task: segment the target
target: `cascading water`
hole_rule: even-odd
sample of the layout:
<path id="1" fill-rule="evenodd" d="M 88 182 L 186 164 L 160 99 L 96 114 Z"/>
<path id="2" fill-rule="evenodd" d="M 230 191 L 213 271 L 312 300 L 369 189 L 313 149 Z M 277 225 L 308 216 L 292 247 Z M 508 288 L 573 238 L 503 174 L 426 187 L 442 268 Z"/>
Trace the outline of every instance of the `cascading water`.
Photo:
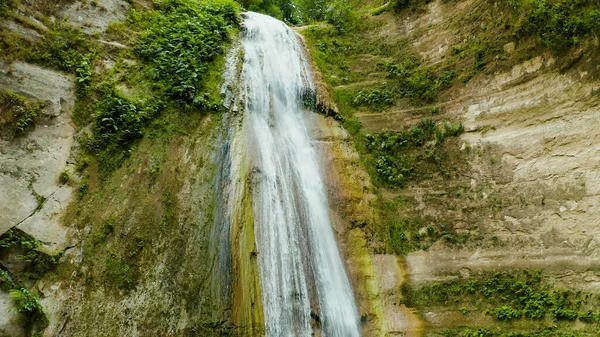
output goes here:
<path id="1" fill-rule="evenodd" d="M 244 54 L 238 97 L 243 113 L 235 127 L 238 132 L 231 132 L 228 148 L 232 169 L 227 171 L 231 181 L 228 188 L 228 207 L 238 207 L 246 193 L 251 195 L 258 265 L 266 335 L 275 337 L 290 336 L 313 336 L 313 330 L 319 330 L 323 337 L 349 337 L 360 336 L 360 323 L 352 289 L 336 244 L 329 216 L 328 202 L 317 159 L 307 128 L 309 111 L 304 108 L 303 93 L 314 91 L 310 69 L 301 44 L 293 31 L 282 22 L 265 15 L 245 12 L 242 43 Z M 234 176 L 243 172 L 244 166 L 250 179 Z"/>

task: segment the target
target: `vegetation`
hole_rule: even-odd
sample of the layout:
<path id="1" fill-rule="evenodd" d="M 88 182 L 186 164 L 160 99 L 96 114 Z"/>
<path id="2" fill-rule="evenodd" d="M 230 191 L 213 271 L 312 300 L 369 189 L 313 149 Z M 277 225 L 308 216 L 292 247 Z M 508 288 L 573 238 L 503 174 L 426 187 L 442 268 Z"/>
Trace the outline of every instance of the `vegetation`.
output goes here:
<path id="1" fill-rule="evenodd" d="M 393 10 L 398 13 L 399 12 L 406 10 L 420 10 L 424 9 L 425 6 L 433 0 L 393 0 L 392 5 Z"/>
<path id="2" fill-rule="evenodd" d="M 588 336 L 580 331 L 570 332 L 562 331 L 553 326 L 548 328 L 532 329 L 534 331 L 504 331 L 498 328 L 494 329 L 488 328 L 479 328 L 459 330 L 455 329 L 447 329 L 441 336 L 448 337 L 577 337 Z"/>
<path id="3" fill-rule="evenodd" d="M 455 163 L 456 158 L 450 158 L 444 148 L 446 139 L 458 136 L 465 130 L 460 122 L 456 123 L 444 122 L 441 126 L 431 119 L 427 118 L 422 120 L 419 124 L 401 131 L 386 131 L 376 134 L 365 134 L 366 152 L 368 156 L 367 165 L 374 174 L 375 182 L 388 187 L 400 187 L 410 180 L 420 179 L 434 173 L 439 173 L 446 176 L 452 176 L 452 171 L 456 170 L 459 163 Z"/>
<path id="4" fill-rule="evenodd" d="M 600 10 L 598 7 L 598 2 L 594 0 L 506 0 L 513 9 L 516 14 L 524 18 L 516 24 L 518 34 L 523 37 L 528 36 L 537 36 L 542 44 L 557 49 L 564 49 L 578 44 L 582 38 L 600 35 Z"/>
<path id="5" fill-rule="evenodd" d="M 12 310 L 20 313 L 25 316 L 25 320 L 24 325 L 27 335 L 32 336 L 36 336 L 42 332 L 49 324 L 48 320 L 44 313 L 37 294 L 31 292 L 22 286 L 21 288 L 14 288 L 9 291 L 10 297 L 14 300 L 15 306 Z"/>
<path id="6" fill-rule="evenodd" d="M 47 31 L 43 30 L 32 24 L 25 22 L 34 30 L 39 30 L 42 36 L 40 40 L 32 40 L 7 29 L 0 29 L 0 47 L 3 51 L 0 59 L 11 61 L 18 60 L 34 63 L 50 68 L 68 72 L 76 75 L 76 69 L 81 66 L 84 61 L 93 59 L 98 52 L 99 47 L 87 35 L 63 22 L 64 21 L 47 22 L 48 27 Z"/>
<path id="7" fill-rule="evenodd" d="M 12 5 L 12 1 L 10 0 L 0 0 L 0 16 L 3 16 L 11 9 Z"/>
<path id="8" fill-rule="evenodd" d="M 34 238 L 16 228 L 12 228 L 0 237 L 0 251 L 4 251 L 10 249 L 17 248 L 23 252 L 17 256 L 27 264 L 25 269 L 21 274 L 21 282 L 30 279 L 39 279 L 47 272 L 55 268 L 62 253 L 58 252 L 50 253 L 45 250 L 40 242 Z"/>
<path id="9" fill-rule="evenodd" d="M 0 268 L 0 288 L 9 292 L 15 304 L 14 310 L 24 315 L 26 319 L 25 326 L 28 335 L 34 335 L 42 330 L 48 325 L 48 321 L 44 313 L 38 297 L 35 293 L 27 289 L 24 285 L 32 280 L 38 280 L 48 272 L 56 267 L 61 254 L 61 252 L 50 253 L 46 252 L 40 242 L 27 234 L 13 227 L 0 237 L 0 254 L 15 250 L 21 253 L 16 255 L 16 259 L 23 261 L 25 265 L 22 271 L 19 271 L 18 275 L 13 275 L 6 270 Z"/>
<path id="10" fill-rule="evenodd" d="M 326 21 L 331 24 L 312 25 L 302 30 L 313 59 L 331 87 L 339 110 L 337 117 L 350 133 L 376 186 L 394 190 L 394 197 L 381 193 L 378 209 L 384 221 L 372 227 L 373 234 L 383 242 L 386 249 L 400 255 L 419 249 L 426 249 L 440 238 L 451 244 L 463 244 L 467 239 L 467 234 L 457 235 L 452 219 L 441 216 L 436 218 L 422 214 L 410 207 L 411 196 L 404 197 L 403 188 L 409 184 L 443 185 L 442 192 L 446 195 L 460 195 L 460 191 L 447 190 L 448 180 L 461 176 L 466 168 L 465 157 L 469 151 L 459 151 L 460 146 L 455 138 L 465 131 L 461 123 L 435 123 L 444 112 L 437 102 L 453 85 L 462 85 L 479 73 L 500 71 L 541 52 L 560 53 L 599 36 L 598 8 L 596 0 L 517 0 L 475 1 L 461 14 L 454 18 L 457 42 L 432 63 L 421 58 L 410 42 L 398 34 L 390 33 L 390 20 L 404 20 L 406 16 L 422 15 L 431 0 L 396 0 L 386 3 L 349 2 L 351 12 L 346 29 L 337 28 L 325 16 L 326 1 L 315 2 L 302 9 L 313 20 Z M 398 119 L 394 126 L 398 131 L 363 132 L 357 113 L 369 114 L 389 112 L 406 115 L 408 119 L 423 118 L 422 123 L 415 125 L 407 125 Z M 510 320 L 514 319 L 509 307 L 497 306 L 496 317 Z M 519 50 L 515 54 L 503 47 L 513 41 Z"/>
<path id="11" fill-rule="evenodd" d="M 549 285 L 543 282 L 541 271 L 520 270 L 503 272 L 485 273 L 473 278 L 432 284 L 418 289 L 406 285 L 403 290 L 407 305 L 419 308 L 429 307 L 439 305 L 469 305 L 476 312 L 483 312 L 500 321 L 510 321 L 522 319 L 537 320 L 549 318 L 555 321 L 573 321 L 577 319 L 590 323 L 600 323 L 600 313 L 595 305 L 595 296 L 590 293 L 560 289 L 554 289 Z"/>
<path id="12" fill-rule="evenodd" d="M 26 134 L 33 129 L 40 116 L 40 112 L 44 105 L 41 103 L 31 101 L 22 96 L 10 91 L 4 91 L 0 90 L 0 131 L 3 137 L 8 137 L 21 136 Z"/>
<path id="13" fill-rule="evenodd" d="M 158 2 L 157 11 L 138 13 L 138 19 L 151 22 L 136 44 L 135 53 L 151 66 L 149 73 L 150 79 L 156 81 L 158 88 L 182 104 L 194 104 L 205 110 L 216 110 L 220 106 L 218 98 L 210 97 L 200 90 L 210 63 L 225 50 L 225 44 L 228 40 L 228 29 L 239 24 L 238 8 L 233 1 L 212 1 L 200 3 L 180 0 Z"/>
<path id="14" fill-rule="evenodd" d="M 24 287 L 19 289 L 11 289 L 10 294 L 11 298 L 15 301 L 16 305 L 14 309 L 15 310 L 22 313 L 29 313 L 40 312 L 44 311 L 39 302 L 39 298 Z"/>
<path id="15" fill-rule="evenodd" d="M 134 284 L 134 276 L 133 271 L 127 262 L 117 253 L 114 252 L 110 254 L 105 263 L 106 271 L 105 281 L 108 286 L 112 287 L 112 286 L 116 287 L 120 289 L 131 289 Z"/>
<path id="16" fill-rule="evenodd" d="M 87 144 L 87 150 L 93 150 L 98 155 L 104 166 L 109 171 L 119 166 L 124 158 L 128 157 L 130 147 L 134 141 L 143 137 L 143 128 L 158 112 L 158 103 L 153 104 L 143 100 L 133 102 L 113 91 L 96 104 L 97 111 L 94 122 L 94 137 L 92 141 Z"/>

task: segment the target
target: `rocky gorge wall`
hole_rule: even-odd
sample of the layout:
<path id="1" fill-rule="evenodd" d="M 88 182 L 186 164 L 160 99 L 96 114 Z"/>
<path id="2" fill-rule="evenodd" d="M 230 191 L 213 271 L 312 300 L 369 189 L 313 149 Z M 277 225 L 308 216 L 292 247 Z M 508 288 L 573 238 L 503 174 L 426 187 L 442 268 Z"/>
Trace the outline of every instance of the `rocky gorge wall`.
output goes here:
<path id="1" fill-rule="evenodd" d="M 119 96 L 134 100 L 150 90 L 132 74 L 140 75 L 138 60 L 131 53 L 131 41 L 114 32 L 133 6 L 141 11 L 153 6 L 143 2 L 130 3 L 122 1 L 91 3 L 75 1 L 44 7 L 44 3 L 14 3 L 9 13 L 2 12 L 1 31 L 7 52 L 3 55 L 0 67 L 0 90 L 9 100 L 0 109 L 3 118 L 0 145 L 0 244 L 1 273 L 0 284 L 0 333 L 12 336 L 51 336 L 220 335 L 234 333 L 230 322 L 231 306 L 212 285 L 211 277 L 215 262 L 210 246 L 215 207 L 214 187 L 219 148 L 218 137 L 224 130 L 221 115 L 183 112 L 166 114 L 146 131 L 149 135 L 135 145 L 117 170 L 107 172 L 103 164 L 86 152 L 95 126 L 85 120 L 85 114 L 97 108 L 97 98 L 86 96 L 81 86 L 106 78 L 117 77 Z M 87 68 L 85 63 L 78 64 L 75 76 L 66 69 L 59 71 L 45 55 L 20 55 L 19 48 L 46 42 L 50 35 L 50 48 L 56 43 L 66 61 L 57 68 L 69 66 L 73 43 L 93 44 L 93 52 L 101 58 Z M 22 99 L 24 108 L 43 106 L 28 116 L 35 123 L 21 135 L 9 130 L 12 105 Z M 222 56 L 213 70 L 220 76 L 224 61 Z M 42 59 L 37 64 L 19 59 Z"/>
<path id="2" fill-rule="evenodd" d="M 489 39 L 502 41 L 498 53 L 495 48 L 484 70 L 454 83 L 433 101 L 417 104 L 406 99 L 394 99 L 383 105 L 362 107 L 352 95 L 380 90 L 401 91 L 402 87 L 394 88 L 388 65 L 403 61 L 394 48 L 400 44 L 399 55 L 411 50 L 418 54 L 424 68 L 467 61 L 451 59 L 463 50 L 463 43 L 488 36 L 477 31 L 481 27 L 493 32 L 495 19 L 507 22 L 507 18 L 485 16 L 502 5 L 475 1 L 433 1 L 397 14 L 387 11 L 385 2 L 364 1 L 355 7 L 370 30 L 340 33 L 313 25 L 299 29 L 307 38 L 310 51 L 323 74 L 346 127 L 353 118 L 360 123 L 360 131 L 350 136 L 328 135 L 323 142 L 328 146 L 341 143 L 360 151 L 335 150 L 329 164 L 343 177 L 353 177 L 348 183 L 332 182 L 338 190 L 344 187 L 357 193 L 338 200 L 339 204 L 370 218 L 347 226 L 348 233 L 363 230 L 365 256 L 370 254 L 373 268 L 366 278 L 369 282 L 380 279 L 383 292 L 378 297 L 382 315 L 397 325 L 385 331 L 389 335 L 470 336 L 468 330 L 487 336 L 502 336 L 510 332 L 541 336 L 547 333 L 573 332 L 577 336 L 593 336 L 594 321 L 588 325 L 584 314 L 554 321 L 556 332 L 547 332 L 548 320 L 527 320 L 527 310 L 510 319 L 494 318 L 502 301 L 498 295 L 486 300 L 459 289 L 463 284 L 508 278 L 517 281 L 520 270 L 541 271 L 543 285 L 553 289 L 563 289 L 575 299 L 581 291 L 592 299 L 596 297 L 599 271 L 597 244 L 598 219 L 596 193 L 597 186 L 596 159 L 597 138 L 593 130 L 600 108 L 597 37 L 566 53 L 533 46 L 533 41 L 513 36 L 505 41 L 503 33 Z M 445 120 L 460 121 L 465 129 L 448 153 L 460 161 L 453 169 L 457 174 L 419 177 L 398 189 L 370 183 L 349 187 L 368 180 L 370 154 L 364 148 L 362 137 L 418 127 L 424 118 L 430 118 L 442 126 Z M 399 226 L 403 241 L 420 241 L 420 247 L 404 253 L 385 255 Z M 594 299 L 568 310 L 586 311 L 594 307 Z M 370 40 L 372 48 L 354 44 L 359 39 Z M 430 237 L 442 232 L 442 237 L 425 243 Z M 507 304 L 511 308 L 520 308 L 516 300 Z M 371 211 L 365 211 L 360 205 L 370 205 Z M 385 288 L 389 279 L 396 280 Z M 369 291 L 357 290 L 363 296 Z"/>
<path id="3" fill-rule="evenodd" d="M 598 260 L 598 184 L 595 122 L 600 117 L 597 37 L 563 55 L 513 37 L 503 42 L 494 64 L 443 90 L 435 101 L 415 105 L 402 98 L 383 109 L 362 108 L 350 114 L 343 93 L 391 82 L 381 64 L 397 60 L 374 51 L 356 57 L 347 51 L 352 76 L 345 80 L 323 65 L 317 52 L 329 45 L 316 43 L 308 27 L 299 28 L 315 61 L 319 109 L 330 117 L 315 115 L 314 146 L 321 151 L 334 227 L 355 293 L 366 336 L 465 336 L 465 329 L 491 329 L 487 336 L 524 331 L 535 337 L 548 327 L 582 336 L 593 336 L 596 322 L 582 313 L 597 314 L 595 298 L 600 280 Z M 258 296 L 242 280 L 257 278 L 250 267 L 252 239 L 244 225 L 234 236 L 237 252 L 237 301 L 250 309 L 232 308 L 211 283 L 215 266 L 210 250 L 214 211 L 214 179 L 218 166 L 219 136 L 226 128 L 219 114 L 172 116 L 139 143 L 126 163 L 107 180 L 96 162 L 78 157 L 80 144 L 89 130 L 77 123 L 77 78 L 63 71 L 13 59 L 1 59 L 0 90 L 10 90 L 44 106 L 36 127 L 23 137 L 0 139 L 0 236 L 12 230 L 47 256 L 63 252 L 44 277 L 23 277 L 22 285 L 38 294 L 48 324 L 43 336 L 187 335 L 218 336 L 237 333 L 232 325 L 247 326 L 249 321 L 261 322 L 250 302 Z M 452 178 L 438 173 L 408 183 L 400 189 L 382 187 L 369 169 L 368 159 L 351 122 L 356 118 L 362 134 L 378 134 L 385 130 L 401 130 L 417 125 L 424 118 L 432 118 L 440 127 L 445 120 L 461 121 L 465 131 L 450 143 L 449 154 L 461 160 Z M 396 14 L 387 11 L 373 15 L 383 2 L 357 1 L 357 7 L 374 25 L 366 37 L 386 41 L 415 51 L 429 67 L 447 61 L 478 26 L 458 20 L 486 6 L 480 1 L 430 1 L 420 11 Z M 438 284 L 448 288 L 472 280 L 484 282 L 497 272 L 517 284 L 522 269 L 542 271 L 543 284 L 553 289 L 567 289 L 572 299 L 587 296 L 583 306 L 566 308 L 576 316 L 559 320 L 550 311 L 544 319 L 499 320 L 491 315 L 504 304 L 473 299 L 468 292 L 457 292 L 449 299 L 426 288 Z M 108 51 L 94 67 L 94 74 L 116 74 L 119 90 L 132 97 L 149 89 L 135 83 L 136 61 L 129 53 L 128 39 L 116 38 L 109 22 L 125 19 L 129 8 L 151 8 L 146 2 L 115 2 L 63 4 L 58 14 Z M 44 37 L 48 30 L 42 16 L 19 8 L 14 16 L 2 22 L 2 33 L 34 42 Z M 8 312 L 16 305 L 8 290 L 0 293 L 0 330 L 14 337 L 30 333 L 25 313 Z M 2 270 L 20 276 L 31 266 L 22 258 L 24 251 L 14 248 L 1 250 Z M 404 241 L 425 237 L 421 246 L 399 253 L 388 246 L 392 225 L 415 226 L 401 233 Z"/>

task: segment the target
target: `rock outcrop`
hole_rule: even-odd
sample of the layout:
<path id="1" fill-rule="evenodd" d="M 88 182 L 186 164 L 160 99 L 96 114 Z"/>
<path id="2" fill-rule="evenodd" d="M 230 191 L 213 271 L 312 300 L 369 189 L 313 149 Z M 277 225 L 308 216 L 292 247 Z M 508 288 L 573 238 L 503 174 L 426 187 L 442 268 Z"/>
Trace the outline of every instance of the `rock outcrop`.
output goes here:
<path id="1" fill-rule="evenodd" d="M 59 224 L 59 212 L 70 202 L 72 187 L 59 183 L 59 176 L 66 168 L 74 141 L 75 128 L 71 121 L 71 115 L 74 104 L 74 78 L 58 72 L 42 68 L 38 66 L 20 62 L 0 66 L 0 89 L 13 91 L 45 104 L 41 120 L 33 131 L 23 137 L 8 140 L 4 139 L 0 140 L 0 164 L 2 168 L 0 174 L 0 235 L 15 226 L 37 238 L 52 249 L 63 249 L 67 246 L 66 230 Z"/>

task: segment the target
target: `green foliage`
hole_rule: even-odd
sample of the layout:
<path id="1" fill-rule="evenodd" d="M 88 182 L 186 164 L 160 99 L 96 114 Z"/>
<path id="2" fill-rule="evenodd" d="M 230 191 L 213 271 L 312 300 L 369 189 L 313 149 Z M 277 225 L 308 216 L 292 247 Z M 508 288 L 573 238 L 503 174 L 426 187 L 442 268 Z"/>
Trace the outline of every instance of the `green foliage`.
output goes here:
<path id="1" fill-rule="evenodd" d="M 27 263 L 27 265 L 21 274 L 23 278 L 39 279 L 47 272 L 55 268 L 62 253 L 63 252 L 47 252 L 39 241 L 27 234 L 13 227 L 0 237 L 0 251 L 12 249 L 14 247 L 18 248 L 24 252 L 18 256 Z"/>
<path id="2" fill-rule="evenodd" d="M 452 244 L 460 244 L 465 242 L 467 235 L 459 235 L 450 223 L 442 221 L 436 221 L 431 218 L 403 217 L 385 225 L 386 233 L 384 233 L 383 240 L 395 255 L 402 256 L 410 252 L 422 249 L 426 249 L 442 238 Z"/>
<path id="3" fill-rule="evenodd" d="M 106 260 L 105 265 L 105 280 L 106 285 L 115 287 L 121 289 L 127 290 L 132 288 L 134 284 L 134 275 L 133 271 L 127 262 L 117 253 L 113 252 L 109 256 Z"/>
<path id="4" fill-rule="evenodd" d="M 25 320 L 24 324 L 25 330 L 27 336 L 36 336 L 41 335 L 41 331 L 50 324 L 43 311 L 43 308 L 39 301 L 39 297 L 34 293 L 23 287 L 15 287 L 9 291 L 9 295 L 14 300 L 15 305 L 11 311 L 16 311 L 25 315 Z"/>
<path id="5" fill-rule="evenodd" d="M 26 313 L 43 312 L 43 308 L 39 302 L 39 297 L 25 288 L 21 288 L 17 289 L 10 290 L 10 294 L 11 298 L 15 301 L 15 306 L 13 310 L 17 311 L 21 313 Z"/>
<path id="6" fill-rule="evenodd" d="M 443 333 L 443 337 L 581 337 L 586 336 L 580 332 L 563 332 L 557 331 L 556 327 L 549 327 L 551 328 L 534 329 L 531 331 L 503 331 L 499 329 L 482 328 L 476 329 L 472 329 L 468 328 L 461 331 L 457 331 L 452 329 L 449 329 Z"/>
<path id="7" fill-rule="evenodd" d="M 77 93 L 80 98 L 87 96 L 90 90 L 92 73 L 91 74 L 90 59 L 90 55 L 84 57 L 81 63 L 75 68 L 77 88 Z"/>
<path id="8" fill-rule="evenodd" d="M 40 115 L 40 112 L 44 105 L 41 103 L 29 101 L 24 97 L 8 90 L 4 91 L 0 90 L 0 132 L 10 137 L 13 136 L 20 136 L 24 135 L 33 129 Z"/>
<path id="9" fill-rule="evenodd" d="M 418 104 L 422 102 L 432 102 L 436 100 L 439 92 L 450 87 L 455 77 L 455 71 L 451 70 L 445 71 L 432 67 L 423 67 L 419 58 L 413 55 L 410 55 L 397 64 L 393 63 L 389 63 L 385 65 L 387 78 L 396 80 L 398 82 L 393 84 L 399 97 L 410 98 L 413 103 Z"/>
<path id="10" fill-rule="evenodd" d="M 421 225 L 420 221 L 413 219 L 406 219 L 394 223 L 388 227 L 389 236 L 387 239 L 387 243 L 396 255 L 402 255 L 420 248 L 417 242 L 415 242 L 414 237 L 411 237 L 417 228 Z"/>
<path id="11" fill-rule="evenodd" d="M 368 90 L 361 90 L 352 100 L 353 106 L 366 106 L 377 111 L 381 111 L 384 107 L 394 105 L 397 98 L 409 98 L 413 104 L 418 104 L 434 102 L 440 92 L 450 87 L 455 79 L 455 71 L 451 70 L 443 71 L 437 68 L 421 66 L 421 59 L 414 55 L 409 54 L 398 63 L 389 63 L 382 65 L 386 72 L 386 77 L 392 81 L 387 83 L 385 87 Z"/>
<path id="12" fill-rule="evenodd" d="M 11 275 L 6 270 L 0 269 L 0 289 L 4 290 L 5 291 L 9 291 L 12 289 L 16 288 L 16 284 L 13 279 Z"/>
<path id="13" fill-rule="evenodd" d="M 120 95 L 113 90 L 97 103 L 96 108 L 96 115 L 93 123 L 94 137 L 87 145 L 87 151 L 97 156 L 100 160 L 101 167 L 107 172 L 109 172 L 120 166 L 123 160 L 129 156 L 134 141 L 143 137 L 144 133 L 143 128 L 157 115 L 161 105 L 142 99 L 134 101 Z M 87 191 L 87 184 L 80 187 L 80 194 Z"/>
<path id="14" fill-rule="evenodd" d="M 59 22 L 52 27 L 44 36 L 43 39 L 36 43 L 31 50 L 24 56 L 26 60 L 44 65 L 48 67 L 65 71 L 79 75 L 75 70 L 85 62 L 89 62 L 96 53 L 95 47 L 87 35 L 64 24 Z"/>
<path id="15" fill-rule="evenodd" d="M 79 184 L 78 191 L 79 198 L 83 198 L 84 197 L 88 194 L 89 190 L 89 181 L 87 177 L 83 177 Z"/>
<path id="16" fill-rule="evenodd" d="M 67 184 L 70 180 L 70 175 L 69 171 L 65 169 L 66 170 L 61 171 L 60 176 L 59 174 L 59 179 L 58 179 L 60 184 Z"/>
<path id="17" fill-rule="evenodd" d="M 325 14 L 326 8 L 328 1 L 326 0 L 299 0 L 299 5 L 302 15 L 303 21 L 321 21 L 325 19 Z"/>
<path id="18" fill-rule="evenodd" d="M 577 44 L 581 38 L 588 36 L 598 36 L 600 33 L 600 11 L 597 0 L 509 0 L 509 4 L 519 13 L 525 17 L 518 29 L 518 33 L 522 36 L 537 35 L 543 45 L 559 49 L 563 49 Z"/>
<path id="19" fill-rule="evenodd" d="M 393 105 L 394 101 L 394 94 L 390 90 L 383 88 L 375 88 L 367 91 L 362 90 L 356 95 L 352 101 L 352 105 L 358 106 L 365 105 L 374 110 L 379 111 L 388 106 Z"/>
<path id="20" fill-rule="evenodd" d="M 492 316 L 498 320 L 505 321 L 509 321 L 515 319 L 517 319 L 521 317 L 521 312 L 509 306 L 505 305 L 502 306 L 494 308 L 493 313 L 492 311 Z"/>
<path id="21" fill-rule="evenodd" d="M 13 6 L 12 1 L 13 0 L 0 0 L 0 16 L 3 16 L 7 14 L 12 7 Z"/>
<path id="22" fill-rule="evenodd" d="M 189 0 L 170 0 L 157 3 L 157 11 L 147 14 L 149 25 L 148 29 L 142 34 L 135 46 L 135 53 L 151 66 L 150 77 L 166 94 L 184 104 L 195 104 L 200 105 L 207 100 L 204 93 L 200 91 L 206 73 L 212 61 L 219 55 L 223 53 L 225 44 L 228 40 L 228 29 L 239 24 L 238 12 L 239 8 L 234 1 L 214 0 L 199 3 Z"/>
<path id="23" fill-rule="evenodd" d="M 369 163 L 374 170 L 377 183 L 390 187 L 402 187 L 408 180 L 416 179 L 429 172 L 437 171 L 445 175 L 449 174 L 448 170 L 449 158 L 445 158 L 442 149 L 446 138 L 459 136 L 465 129 L 460 122 L 455 124 L 446 121 L 443 128 L 439 127 L 432 119 L 427 118 L 422 120 L 420 124 L 408 129 L 400 131 L 386 131 L 375 135 L 369 134 L 365 136 L 367 153 L 374 158 Z"/>
<path id="24" fill-rule="evenodd" d="M 127 145 L 143 136 L 143 127 L 147 122 L 156 112 L 156 107 L 149 105 L 145 102 L 133 102 L 126 98 L 115 93 L 106 97 L 97 104 L 97 112 L 94 123 L 94 131 L 98 141 L 105 147 L 111 144 L 122 145 Z"/>
<path id="25" fill-rule="evenodd" d="M 586 322 L 600 322 L 600 314 L 595 311 L 581 311 L 584 307 L 593 305 L 591 294 L 559 289 L 553 289 L 542 281 L 541 271 L 522 270 L 518 272 L 506 272 L 486 273 L 474 278 L 467 280 L 460 279 L 455 281 L 436 283 L 417 289 L 405 287 L 408 305 L 419 307 L 424 307 L 447 303 L 452 300 L 458 303 L 472 303 L 476 301 L 478 307 L 482 307 L 494 318 L 501 321 L 510 321 L 518 319 L 527 319 L 540 320 L 549 316 L 558 321 L 572 321 L 578 318 Z"/>
<path id="26" fill-rule="evenodd" d="M 111 216 L 103 222 L 99 229 L 95 231 L 92 235 L 92 243 L 95 245 L 106 242 L 109 236 L 114 232 L 116 220 L 115 216 Z"/>
<path id="27" fill-rule="evenodd" d="M 357 22 L 359 19 L 358 15 L 354 9 L 353 5 L 347 1 L 343 0 L 333 0 L 328 3 L 325 9 L 325 20 L 337 28 L 338 31 L 343 32 L 352 31 L 356 26 Z"/>
<path id="28" fill-rule="evenodd" d="M 0 289 L 9 293 L 14 302 L 14 307 L 10 310 L 22 313 L 25 317 L 24 327 L 28 336 L 37 336 L 37 333 L 43 330 L 48 325 L 48 321 L 44 313 L 38 297 L 37 295 L 21 285 L 9 272 L 3 269 L 0 269 Z M 0 240 L 2 246 L 7 244 L 6 238 L 3 234 L 4 239 Z M 0 251 L 4 248 L 0 247 Z"/>

